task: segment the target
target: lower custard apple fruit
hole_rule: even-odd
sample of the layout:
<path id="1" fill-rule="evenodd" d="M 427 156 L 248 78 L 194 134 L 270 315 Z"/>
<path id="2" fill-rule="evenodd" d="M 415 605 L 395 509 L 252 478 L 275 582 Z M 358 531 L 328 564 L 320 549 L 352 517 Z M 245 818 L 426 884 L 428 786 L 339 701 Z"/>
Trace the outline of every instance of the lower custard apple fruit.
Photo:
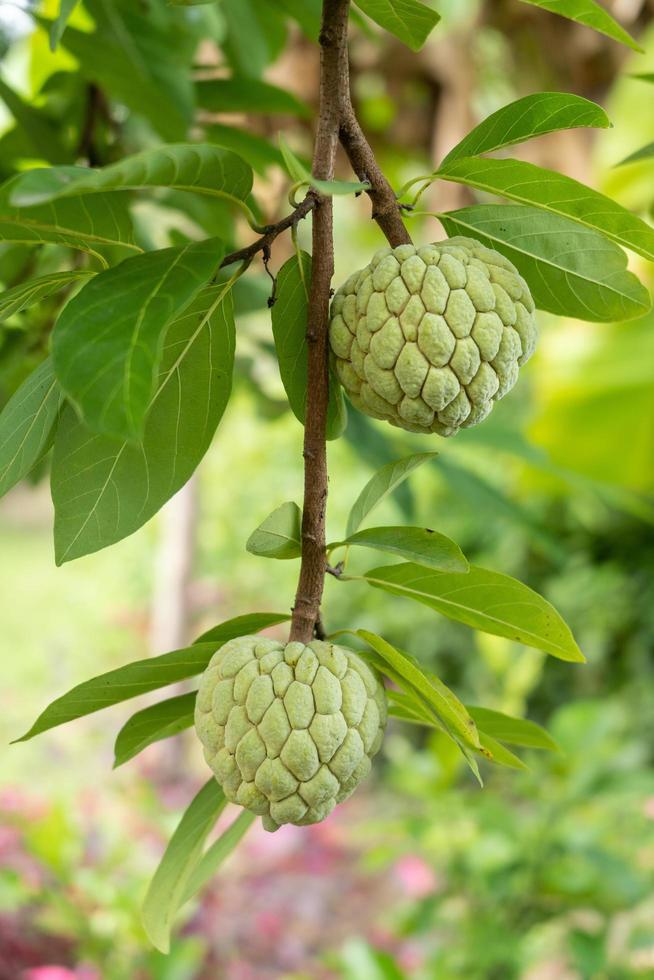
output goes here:
<path id="1" fill-rule="evenodd" d="M 526 282 L 507 258 L 470 238 L 457 237 L 417 248 L 410 244 L 378 250 L 368 266 L 349 277 L 336 293 L 332 302 L 329 332 L 337 376 L 354 405 L 364 413 L 410 431 L 450 436 L 485 419 L 495 403 L 515 385 L 519 369 L 533 353 L 537 337 L 533 301 Z"/>
<path id="2" fill-rule="evenodd" d="M 380 748 L 387 717 L 386 694 L 379 676 L 356 653 L 335 644 L 316 640 L 306 645 L 300 642 L 282 643 L 258 636 L 246 636 L 229 641 L 216 652 L 202 678 L 196 701 L 195 724 L 207 761 L 228 799 L 263 817 L 263 827 L 274 832 L 283 823 L 305 825 L 321 821 L 358 786 L 370 771 L 372 758 Z"/>

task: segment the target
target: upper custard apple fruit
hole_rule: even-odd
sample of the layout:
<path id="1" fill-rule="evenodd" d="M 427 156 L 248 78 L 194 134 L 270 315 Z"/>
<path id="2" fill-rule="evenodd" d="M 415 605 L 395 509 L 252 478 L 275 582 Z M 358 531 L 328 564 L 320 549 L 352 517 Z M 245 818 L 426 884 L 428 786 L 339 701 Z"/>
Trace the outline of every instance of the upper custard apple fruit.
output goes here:
<path id="1" fill-rule="evenodd" d="M 537 337 L 533 301 L 526 282 L 507 258 L 472 239 L 457 237 L 418 248 L 410 244 L 378 250 L 369 265 L 352 275 L 336 293 L 332 302 L 329 332 L 337 375 L 354 405 L 363 413 L 411 431 L 449 436 L 486 418 L 495 403 L 515 385 L 519 368 L 532 355 Z"/>
<path id="2" fill-rule="evenodd" d="M 207 761 L 228 799 L 263 817 L 264 828 L 275 831 L 283 823 L 307 825 L 324 819 L 336 805 L 346 799 L 370 771 L 372 758 L 381 746 L 387 715 L 386 694 L 379 676 L 356 653 L 335 644 L 316 640 L 305 646 L 302 642 L 282 643 L 255 635 L 231 640 L 216 652 L 202 678 L 196 701 L 195 724 Z"/>

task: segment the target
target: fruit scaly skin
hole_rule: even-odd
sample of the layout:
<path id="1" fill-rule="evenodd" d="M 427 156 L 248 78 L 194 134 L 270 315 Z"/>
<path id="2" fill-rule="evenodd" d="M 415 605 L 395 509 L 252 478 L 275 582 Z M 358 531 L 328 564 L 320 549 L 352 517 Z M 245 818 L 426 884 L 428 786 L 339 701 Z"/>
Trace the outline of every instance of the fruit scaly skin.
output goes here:
<path id="1" fill-rule="evenodd" d="M 337 291 L 332 302 L 329 334 L 337 376 L 355 407 L 366 414 L 410 431 L 450 436 L 485 419 L 495 403 L 516 384 L 519 369 L 533 353 L 537 336 L 533 301 L 526 282 L 507 258 L 470 238 L 458 237 L 417 248 L 410 244 L 379 250 L 366 268 L 352 275 Z"/>
<path id="2" fill-rule="evenodd" d="M 370 772 L 371 762 L 382 742 L 387 715 L 386 695 L 379 676 L 358 655 L 344 647 L 322 641 L 282 643 L 258 636 L 247 636 L 228 641 L 213 657 L 202 678 L 196 701 L 195 728 L 203 745 L 205 758 L 228 799 L 263 817 L 263 827 L 274 832 L 283 823 L 303 825 L 319 822 L 339 803 L 346 799 Z"/>

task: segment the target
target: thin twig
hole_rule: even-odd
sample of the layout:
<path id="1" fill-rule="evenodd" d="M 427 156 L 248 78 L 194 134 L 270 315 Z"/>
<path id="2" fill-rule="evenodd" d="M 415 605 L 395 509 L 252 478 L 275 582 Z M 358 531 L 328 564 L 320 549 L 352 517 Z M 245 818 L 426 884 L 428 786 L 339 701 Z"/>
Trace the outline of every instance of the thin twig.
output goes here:
<path id="1" fill-rule="evenodd" d="M 316 191 L 310 189 L 303 200 L 295 207 L 293 211 L 278 222 L 266 226 L 262 235 L 248 246 L 228 254 L 223 259 L 220 266 L 222 268 L 236 262 L 251 260 L 260 251 L 266 251 L 280 234 L 290 228 L 294 228 L 297 224 L 301 220 L 315 208 L 320 198 Z"/>

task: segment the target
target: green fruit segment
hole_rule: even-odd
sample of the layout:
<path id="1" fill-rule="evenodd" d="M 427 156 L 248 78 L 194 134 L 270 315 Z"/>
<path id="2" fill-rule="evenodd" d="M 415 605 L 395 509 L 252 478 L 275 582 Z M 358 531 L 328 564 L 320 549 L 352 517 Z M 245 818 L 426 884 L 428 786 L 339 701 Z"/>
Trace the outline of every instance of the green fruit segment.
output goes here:
<path id="1" fill-rule="evenodd" d="M 227 642 L 213 657 L 202 679 L 196 701 L 195 724 L 207 761 L 228 799 L 262 816 L 267 830 L 276 830 L 283 822 L 304 825 L 323 820 L 336 805 L 348 797 L 371 770 L 371 759 L 381 747 L 387 716 L 386 692 L 377 673 L 352 651 L 330 643 L 316 640 L 307 645 L 296 642 L 284 644 L 257 636 L 246 636 Z"/>
<path id="2" fill-rule="evenodd" d="M 532 355 L 537 338 L 533 301 L 526 282 L 507 258 L 470 238 L 458 237 L 419 248 L 407 244 L 379 250 L 366 268 L 352 275 L 336 293 L 331 308 L 330 341 L 337 376 L 353 404 L 366 414 L 411 431 L 449 436 L 484 419 L 494 406 L 517 382 L 519 368 Z"/>

